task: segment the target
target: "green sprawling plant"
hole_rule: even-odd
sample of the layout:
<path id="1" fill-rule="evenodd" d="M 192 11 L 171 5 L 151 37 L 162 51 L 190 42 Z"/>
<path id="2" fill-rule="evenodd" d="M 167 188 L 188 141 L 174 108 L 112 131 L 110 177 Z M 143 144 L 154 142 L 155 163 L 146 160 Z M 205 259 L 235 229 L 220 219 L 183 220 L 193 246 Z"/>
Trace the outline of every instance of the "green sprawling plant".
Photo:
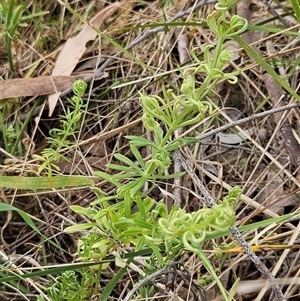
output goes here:
<path id="1" fill-rule="evenodd" d="M 80 275 L 76 274 L 75 271 L 65 271 L 60 277 L 59 275 L 54 283 L 52 280 L 52 284 L 49 288 L 47 292 L 47 297 L 52 301 L 71 300 L 69 301 L 78 300 L 91 300 L 93 294 L 89 292 L 86 288 L 94 285 L 93 277 L 91 277 L 91 273 L 88 267 L 80 270 Z M 38 301 L 46 301 L 47 299 L 42 295 L 37 298 Z"/>
<path id="2" fill-rule="evenodd" d="M 50 131 L 49 146 L 43 150 L 41 155 L 34 155 L 35 158 L 39 160 L 41 164 L 38 170 L 40 172 L 47 169 L 49 176 L 52 176 L 52 170 L 59 170 L 59 168 L 56 164 L 60 159 L 63 160 L 68 161 L 67 157 L 62 154 L 62 150 L 69 149 L 75 144 L 67 139 L 75 134 L 82 116 L 81 110 L 86 106 L 83 103 L 82 97 L 86 89 L 87 85 L 84 81 L 80 80 L 76 80 L 72 88 L 75 95 L 67 101 L 73 106 L 72 110 L 68 107 L 65 115 L 61 115 L 62 129 L 55 128 Z"/>
<path id="3" fill-rule="evenodd" d="M 225 13 L 235 2 L 231 0 L 220 0 L 214 12 L 207 17 L 207 22 L 210 28 L 218 37 L 218 41 L 215 47 L 211 45 L 205 45 L 203 62 L 198 59 L 195 48 L 191 55 L 199 66 L 186 68 L 182 73 L 183 81 L 180 95 L 176 95 L 172 90 L 163 90 L 162 97 L 156 95 L 150 96 L 140 93 L 140 99 L 143 109 L 143 115 L 142 120 L 145 128 L 152 133 L 153 140 L 135 136 L 128 136 L 134 160 L 120 154 L 113 155 L 121 164 L 108 164 L 107 167 L 120 173 L 112 175 L 102 172 L 95 172 L 97 176 L 110 182 L 116 189 L 115 195 L 107 195 L 98 188 L 93 188 L 99 197 L 88 209 L 80 206 L 71 206 L 72 211 L 87 217 L 91 222 L 69 227 L 65 230 L 69 232 L 89 230 L 86 235 L 80 238 L 78 249 L 78 257 L 85 261 L 100 260 L 113 253 L 118 266 L 124 268 L 128 262 L 123 256 L 124 247 L 133 247 L 136 252 L 148 247 L 153 251 L 152 260 L 156 262 L 158 268 L 165 266 L 181 252 L 185 250 L 195 253 L 202 259 L 205 266 L 217 283 L 225 299 L 232 300 L 234 292 L 227 294 L 211 264 L 201 248 L 201 244 L 207 236 L 227 229 L 235 223 L 235 207 L 241 193 L 241 189 L 235 186 L 219 204 L 211 208 L 203 208 L 193 213 L 189 213 L 175 206 L 168 212 L 166 206 L 162 201 L 156 204 L 154 200 L 149 197 L 149 193 L 158 180 L 180 177 L 183 173 L 164 174 L 171 164 L 172 152 L 185 143 L 199 142 L 195 139 L 190 137 L 172 140 L 174 132 L 178 129 L 196 124 L 207 116 L 215 113 L 212 106 L 204 97 L 211 93 L 218 82 L 226 79 L 231 83 L 237 83 L 237 72 L 227 73 L 223 71 L 234 53 L 224 48 L 224 41 L 232 36 L 241 34 L 247 27 L 247 21 L 239 16 L 234 16 L 228 20 Z M 151 151 L 151 157 L 145 161 L 140 151 L 141 147 L 149 147 Z M 196 73 L 205 73 L 205 81 L 197 88 L 195 79 Z M 105 301 L 108 294 L 107 289 L 101 299 Z M 104 265 L 99 265 L 100 270 L 106 269 Z M 132 211 L 133 206 L 137 206 L 137 212 Z M 147 192 L 142 190 L 149 185 Z M 110 203 L 116 201 L 115 205 Z"/>

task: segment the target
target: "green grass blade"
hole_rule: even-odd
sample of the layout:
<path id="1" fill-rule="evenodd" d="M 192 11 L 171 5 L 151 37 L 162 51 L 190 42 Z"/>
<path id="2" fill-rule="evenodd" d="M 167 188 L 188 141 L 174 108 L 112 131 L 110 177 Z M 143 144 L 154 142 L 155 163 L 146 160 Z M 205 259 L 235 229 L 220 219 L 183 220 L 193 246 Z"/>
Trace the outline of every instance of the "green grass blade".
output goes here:
<path id="1" fill-rule="evenodd" d="M 64 176 L 42 177 L 33 177 L 11 176 L 0 176 L 0 187 L 7 188 L 11 188 L 25 190 L 48 190 L 54 188 L 62 188 L 86 186 L 90 186 L 95 185 L 93 181 L 87 177 L 83 176 Z"/>
<path id="2" fill-rule="evenodd" d="M 139 174 L 141 171 L 139 167 L 131 160 L 125 156 L 121 154 L 116 153 L 115 155 L 114 153 L 114 157 L 118 160 L 122 162 L 130 167 L 130 169 L 135 171 Z M 110 167 L 114 165 L 115 164 L 108 164 L 106 165 Z"/>
<path id="3" fill-rule="evenodd" d="M 44 241 L 43 242 L 47 241 L 55 247 L 63 252 L 67 252 L 64 249 L 51 240 L 41 233 L 32 220 L 29 214 L 26 213 L 26 212 L 11 205 L 3 203 L 0 203 L 0 212 L 14 211 L 18 213 L 23 219 L 27 224 L 29 226 L 37 233 L 39 234 Z"/>
<path id="4" fill-rule="evenodd" d="M 11 211 L 16 211 L 30 227 L 39 234 L 43 237 L 45 236 L 38 230 L 38 229 L 30 217 L 26 212 L 11 205 L 3 203 L 0 203 L 0 212 Z"/>
<path id="5" fill-rule="evenodd" d="M 299 0 L 290 0 L 291 4 L 292 4 L 293 10 L 295 14 L 297 20 L 300 24 L 300 7 Z"/>
<path id="6" fill-rule="evenodd" d="M 28 278 L 40 277 L 48 275 L 54 275 L 60 273 L 62 273 L 69 270 L 74 270 L 82 268 L 89 267 L 100 264 L 114 261 L 115 259 L 113 258 L 108 259 L 110 260 L 101 260 L 96 262 L 78 263 L 73 263 L 69 265 L 63 265 L 63 264 L 57 267 L 53 268 L 54 267 L 51 268 L 43 267 L 44 270 L 40 271 L 31 272 L 21 275 L 17 275 L 14 271 L 9 271 L 15 275 L 13 276 L 8 276 L 0 277 L 0 283 L 4 283 L 12 281 L 17 280 Z M 1 264 L 0 267 L 1 269 Z M 28 268 L 31 269 L 33 268 Z"/>
<path id="7" fill-rule="evenodd" d="M 108 300 L 109 296 L 110 297 L 113 290 L 119 281 L 123 274 L 127 272 L 127 266 L 125 267 L 120 269 L 109 282 L 104 289 L 101 295 L 101 300 L 104 301 Z M 133 259 L 133 258 L 131 258 L 127 260 L 127 264 L 128 266 Z"/>
<path id="8" fill-rule="evenodd" d="M 300 96 L 289 86 L 285 80 L 281 78 L 267 62 L 265 62 L 263 58 L 247 43 L 246 43 L 239 35 L 232 36 L 246 52 L 268 73 L 277 81 L 280 86 L 281 86 L 297 100 L 300 101 Z"/>

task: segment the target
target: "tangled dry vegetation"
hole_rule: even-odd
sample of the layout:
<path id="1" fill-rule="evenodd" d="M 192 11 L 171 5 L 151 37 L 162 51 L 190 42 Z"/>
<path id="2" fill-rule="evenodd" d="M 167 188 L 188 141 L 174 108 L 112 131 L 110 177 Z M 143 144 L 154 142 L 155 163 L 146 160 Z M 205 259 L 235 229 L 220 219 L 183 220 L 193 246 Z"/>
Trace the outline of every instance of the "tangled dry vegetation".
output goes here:
<path id="1" fill-rule="evenodd" d="M 32 157 L 45 149 L 51 128 L 60 128 L 60 119 L 69 104 L 64 96 L 49 105 L 47 94 L 53 93 L 48 75 L 64 75 L 68 77 L 61 85 L 58 91 L 66 95 L 74 77 L 89 78 L 89 86 L 84 98 L 86 105 L 83 121 L 74 137 L 77 146 L 65 153 L 70 162 L 59 161 L 60 174 L 85 175 L 94 177 L 94 170 L 108 171 L 105 165 L 114 161 L 113 154 L 117 152 L 131 156 L 125 135 L 148 135 L 141 122 L 141 106 L 139 102 L 139 91 L 145 91 L 149 95 L 161 95 L 163 85 L 178 92 L 182 79 L 178 66 L 184 67 L 193 64 L 189 51 L 196 46 L 200 55 L 205 43 L 215 44 L 215 37 L 205 24 L 205 17 L 212 11 L 214 1 L 141 1 L 127 0 L 119 2 L 101 1 L 71 1 L 69 10 L 59 1 L 28 1 L 28 10 L 32 13 L 47 10 L 47 14 L 23 21 L 26 26 L 20 26 L 12 45 L 14 72 L 9 67 L 7 48 L 3 41 L 0 45 L 0 80 L 33 78 L 37 80 L 28 94 L 24 94 L 29 84 L 22 80 L 1 90 L 8 98 L 0 94 L 3 126 L 13 125 L 18 135 L 8 149 L 4 149 L 3 136 L 1 147 L 1 173 L 7 175 L 36 175 L 39 162 Z M 183 147 L 182 153 L 216 201 L 226 195 L 229 188 L 238 185 L 243 189 L 243 195 L 237 211 L 237 226 L 245 225 L 293 212 L 299 207 L 299 184 L 297 170 L 299 166 L 299 109 L 296 108 L 265 116 L 204 138 L 199 145 Z M 88 187 L 80 188 L 30 192 L 21 190 L 1 189 L 1 202 L 11 204 L 33 216 L 40 231 L 55 242 L 61 249 L 47 242 L 41 243 L 41 237 L 14 213 L 1 212 L 1 251 L 13 262 L 15 271 L 33 267 L 39 270 L 41 266 L 70 264 L 77 247 L 77 236 L 63 233 L 65 227 L 84 220 L 69 210 L 69 204 L 87 206 L 96 197 Z M 178 135 L 200 136 L 205 132 L 258 113 L 295 102 L 293 96 L 286 94 L 234 41 L 227 41 L 227 47 L 236 53 L 227 70 L 242 70 L 237 84 L 231 85 L 224 81 L 218 84 L 214 94 L 207 98 L 218 111 L 192 128 L 183 129 Z M 247 18 L 252 27 L 243 37 L 283 78 L 287 77 L 290 86 L 299 94 L 299 23 L 289 14 L 292 10 L 289 1 L 244 0 L 237 5 L 237 13 Z M 299 300 L 299 220 L 282 224 L 273 223 L 267 227 L 244 232 L 245 239 L 276 277 L 290 279 L 282 288 L 287 300 Z M 275 300 L 271 290 L 253 264 L 237 244 L 217 258 L 211 246 L 219 246 L 226 240 L 220 238 L 203 246 L 220 276 L 225 287 L 229 289 L 236 278 L 240 277 L 247 290 L 236 296 L 236 300 Z M 178 293 L 179 300 L 218 300 L 219 291 L 211 284 L 201 293 L 196 281 L 207 273 L 195 255 L 184 261 L 184 271 L 176 265 L 174 269 L 176 276 L 172 285 L 155 284 L 153 299 L 170 300 Z M 43 277 L 32 280 L 22 280 L 28 293 L 22 293 L 1 283 L 0 300 L 34 300 L 39 288 L 35 283 L 48 284 Z M 188 211 L 194 211 L 203 206 L 199 191 L 188 175 L 182 179 L 182 195 L 181 206 Z M 128 268 L 128 272 L 114 288 L 110 299 L 122 299 L 140 277 L 139 271 Z M 103 34 L 86 33 L 65 50 L 64 45 L 73 37 L 81 33 L 85 24 L 81 21 L 93 18 Z M 160 182 L 160 187 L 154 190 L 152 197 L 158 200 L 163 196 L 168 205 L 172 205 L 173 182 Z M 104 287 L 117 271 L 117 267 L 111 266 L 99 284 Z M 66 71 L 64 63 L 75 53 L 74 70 Z M 96 184 L 109 194 L 111 186 L 103 181 Z M 272 33 L 264 30 L 264 25 L 277 29 Z M 258 288 L 250 281 L 260 279 Z M 63 50 L 65 55 L 58 60 L 58 54 Z M 200 73 L 196 80 L 200 83 L 203 79 Z M 100 66 L 102 72 L 94 74 Z"/>

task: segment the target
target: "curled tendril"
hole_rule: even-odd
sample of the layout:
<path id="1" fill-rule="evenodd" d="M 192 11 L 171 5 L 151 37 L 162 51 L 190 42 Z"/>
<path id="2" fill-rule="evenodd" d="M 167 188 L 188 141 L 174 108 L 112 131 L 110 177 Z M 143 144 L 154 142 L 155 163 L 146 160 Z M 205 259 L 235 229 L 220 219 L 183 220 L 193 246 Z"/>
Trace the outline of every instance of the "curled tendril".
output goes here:
<path id="1" fill-rule="evenodd" d="M 144 113 L 142 116 L 142 121 L 146 129 L 150 131 L 156 131 L 156 129 L 160 128 L 160 126 L 158 122 L 156 121 L 155 120 L 149 113 L 145 112 Z"/>
<path id="2" fill-rule="evenodd" d="M 160 100 L 160 97 L 155 95 L 150 97 L 151 96 L 142 95 L 140 98 L 141 101 L 145 112 L 150 116 L 158 118 L 162 117 L 160 115 L 161 111 L 160 104 L 159 106 L 158 100 Z"/>
<path id="3" fill-rule="evenodd" d="M 207 19 L 207 23 L 209 27 L 215 34 L 221 38 L 227 38 L 235 35 L 239 35 L 241 34 L 247 29 L 248 23 L 246 19 L 239 16 L 235 15 L 231 18 L 229 22 L 222 16 L 221 17 L 219 11 L 215 11 L 208 15 Z"/>
<path id="4" fill-rule="evenodd" d="M 238 81 L 237 76 L 240 72 L 224 73 L 222 70 L 232 57 L 233 53 L 231 51 L 224 49 L 221 51 L 217 61 L 213 59 L 211 52 L 213 47 L 212 45 L 206 45 L 205 49 L 204 54 L 205 63 L 203 63 L 197 67 L 197 71 L 201 71 L 207 74 L 207 76 L 211 78 L 210 79 L 214 81 L 218 81 L 222 79 L 226 79 L 232 84 L 234 84 Z M 214 110 L 210 110 L 211 113 Z"/>
<path id="5" fill-rule="evenodd" d="M 194 47 L 193 49 L 192 47 L 191 54 L 191 55 L 195 62 L 199 65 L 200 65 L 204 62 L 201 62 L 196 53 L 196 49 L 197 50 L 200 48 L 198 47 Z M 186 69 L 184 75 L 186 76 L 190 70 L 188 69 Z"/>
<path id="6" fill-rule="evenodd" d="M 222 17 L 221 19 L 219 12 L 215 11 L 212 12 L 212 13 L 208 15 L 206 20 L 209 27 L 217 36 L 224 37 L 224 29 L 222 25 L 223 20 L 224 21 Z"/>
<path id="7" fill-rule="evenodd" d="M 153 221 L 157 221 L 156 220 L 158 216 L 165 217 L 168 215 L 167 210 L 167 208 L 163 201 L 160 201 L 157 205 L 151 212 L 151 219 L 152 217 Z"/>
<path id="8" fill-rule="evenodd" d="M 215 9 L 219 11 L 225 11 L 229 9 L 235 2 L 236 1 L 230 0 L 219 0 L 215 5 Z"/>
<path id="9" fill-rule="evenodd" d="M 166 169 L 170 167 L 171 163 L 170 155 L 169 152 L 164 149 L 161 149 L 160 151 L 155 154 L 154 158 L 159 161 L 163 163 L 162 166 L 163 169 Z"/>
<path id="10" fill-rule="evenodd" d="M 145 173 L 145 177 L 152 178 L 153 173 L 154 174 L 156 175 L 153 177 L 156 178 L 162 175 L 167 167 L 165 166 L 171 166 L 167 164 L 171 162 L 168 160 L 166 160 L 163 162 L 157 159 L 150 159 L 145 163 L 146 167 Z M 158 174 L 155 174 L 155 173 L 155 171 L 158 171 Z"/>
<path id="11" fill-rule="evenodd" d="M 181 93 L 184 94 L 193 94 L 195 89 L 195 80 L 191 78 L 184 78 L 183 82 L 181 86 Z"/>
<path id="12" fill-rule="evenodd" d="M 215 113 L 217 111 L 212 105 L 209 101 L 203 101 L 199 104 L 198 105 L 198 106 L 202 106 L 201 105 L 206 107 L 207 109 L 208 114 L 211 115 Z"/>
<path id="13" fill-rule="evenodd" d="M 170 113 L 168 108 L 167 107 L 164 111 L 161 107 L 161 105 L 165 105 L 166 103 L 162 98 L 156 95 L 154 95 L 150 97 L 143 94 L 140 97 L 140 101 L 142 102 L 144 113 L 146 113 L 148 118 L 156 118 L 160 120 L 166 124 L 166 125 L 170 125 L 171 121 L 170 122 L 171 118 Z"/>
<path id="14" fill-rule="evenodd" d="M 247 28 L 248 24 L 248 21 L 244 18 L 237 15 L 234 15 L 230 20 L 230 26 L 231 36 L 234 35 L 239 35 L 243 33 Z"/>
<path id="15" fill-rule="evenodd" d="M 160 231 L 164 236 L 164 240 L 169 242 L 175 239 L 180 239 L 185 247 L 190 250 L 192 250 L 203 241 L 208 234 L 214 233 L 217 231 L 222 231 L 231 227 L 235 221 L 235 209 L 237 201 L 242 192 L 239 187 L 235 187 L 229 192 L 228 196 L 224 198 L 224 200 L 217 205 L 210 208 L 203 208 L 195 212 L 190 213 L 186 213 L 186 211 L 177 207 L 173 207 L 169 215 L 158 220 L 158 224 Z"/>
<path id="16" fill-rule="evenodd" d="M 225 49 L 223 49 L 220 54 L 218 59 L 218 63 L 217 67 L 222 68 L 227 64 L 228 64 L 233 56 L 233 52 L 229 50 Z"/>
<path id="17" fill-rule="evenodd" d="M 75 95 L 80 98 L 83 96 L 85 91 L 87 87 L 87 85 L 83 80 L 79 79 L 80 80 L 75 81 L 72 87 L 72 89 Z"/>
<path id="18" fill-rule="evenodd" d="M 227 73 L 224 74 L 224 78 L 226 78 L 229 83 L 232 84 L 236 84 L 238 80 L 237 75 L 239 75 L 239 74 L 238 70 L 237 72 L 229 73 L 225 74 Z"/>
<path id="19" fill-rule="evenodd" d="M 181 128 L 186 126 L 195 124 L 203 119 L 205 115 L 205 113 L 207 109 L 203 107 L 203 109 L 201 112 L 199 109 L 199 113 L 195 116 L 194 117 L 190 116 L 189 115 L 190 119 L 183 119 L 186 121 L 182 121 L 176 125 L 177 128 Z"/>
<path id="20" fill-rule="evenodd" d="M 214 212 L 214 215 L 213 215 L 215 219 L 214 221 L 209 223 L 209 225 L 211 228 L 212 229 L 220 231 L 227 229 L 231 226 L 232 226 L 235 221 L 235 217 L 234 210 L 231 209 L 233 208 L 227 207 L 226 209 L 226 207 Z"/>
<path id="21" fill-rule="evenodd" d="M 236 74 L 234 73 L 224 73 L 222 70 L 227 63 L 229 62 L 232 57 L 233 53 L 230 51 L 225 49 L 221 50 L 217 60 L 214 59 L 212 55 L 212 51 L 214 47 L 214 46 L 210 45 L 206 45 L 205 47 L 204 54 L 204 63 L 201 63 L 195 70 L 195 72 L 203 72 L 213 81 L 218 81 L 225 78 L 231 83 L 235 83 L 237 81 Z M 187 88 L 185 88 L 187 91 L 191 89 L 191 83 Z M 214 112 L 212 111 L 210 107 L 210 112 Z"/>
<path id="22" fill-rule="evenodd" d="M 238 201 L 241 195 L 242 195 L 242 191 L 240 187 L 236 186 L 229 191 L 228 195 L 224 197 L 223 202 L 228 203 L 229 206 L 233 208 L 235 208 L 236 207 L 237 199 Z"/>
<path id="23" fill-rule="evenodd" d="M 213 61 L 213 59 L 211 55 L 211 50 L 215 47 L 212 45 L 205 44 L 204 55 L 204 60 L 206 65 L 211 66 L 211 64 Z M 199 67 L 201 68 L 201 64 L 202 65 L 201 63 Z"/>

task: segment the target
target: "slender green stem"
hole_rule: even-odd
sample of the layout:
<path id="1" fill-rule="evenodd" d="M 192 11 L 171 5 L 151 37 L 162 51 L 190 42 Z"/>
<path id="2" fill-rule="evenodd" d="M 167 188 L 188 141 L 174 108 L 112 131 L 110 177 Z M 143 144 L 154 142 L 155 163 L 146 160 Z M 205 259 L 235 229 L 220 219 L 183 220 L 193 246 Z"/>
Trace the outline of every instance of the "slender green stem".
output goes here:
<path id="1" fill-rule="evenodd" d="M 216 68 L 218 63 L 219 57 L 220 59 L 220 54 L 221 54 L 224 43 L 224 38 L 220 37 L 219 36 L 215 50 L 215 52 L 213 56 L 212 68 Z"/>
<path id="2" fill-rule="evenodd" d="M 6 128 L 4 124 L 4 117 L 2 113 L 2 110 L 0 110 L 0 127 L 2 130 L 2 137 L 4 145 L 4 149 L 6 150 L 10 149 L 8 147 L 8 142 L 6 132 Z"/>
<path id="3" fill-rule="evenodd" d="M 213 266 L 211 264 L 209 260 L 203 251 L 200 246 L 197 248 L 193 248 L 193 250 L 201 259 L 205 267 L 209 272 L 216 282 L 223 296 L 226 301 L 229 301 L 228 298 L 227 292 L 225 291 L 224 287 L 221 282 L 218 275 L 216 273 Z"/>
<path id="4" fill-rule="evenodd" d="M 168 141 L 173 133 L 175 129 L 173 128 L 169 128 L 162 141 L 159 146 L 159 149 L 161 149 L 165 147 L 168 142 Z"/>
<path id="5" fill-rule="evenodd" d="M 197 99 L 195 100 L 200 101 L 203 99 L 203 95 L 206 95 L 205 91 L 211 80 L 212 79 L 208 76 L 207 76 L 196 93 Z"/>

